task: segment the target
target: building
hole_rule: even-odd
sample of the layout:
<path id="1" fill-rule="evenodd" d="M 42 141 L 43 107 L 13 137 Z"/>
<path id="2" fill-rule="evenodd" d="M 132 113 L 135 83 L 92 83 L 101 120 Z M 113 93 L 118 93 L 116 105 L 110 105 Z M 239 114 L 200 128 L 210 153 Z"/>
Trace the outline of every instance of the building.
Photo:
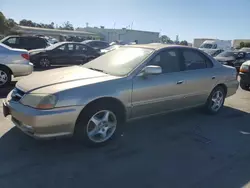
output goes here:
<path id="1" fill-rule="evenodd" d="M 59 40 L 60 40 L 60 36 L 64 36 L 71 37 L 69 36 L 75 37 L 79 37 L 87 39 L 100 39 L 100 37 L 98 34 L 89 32 L 82 31 L 68 30 L 51 29 L 34 27 L 20 26 L 16 26 L 18 27 L 14 28 L 15 31 L 23 35 L 41 35 L 50 36 Z"/>
<path id="2" fill-rule="evenodd" d="M 199 48 L 204 41 L 209 40 L 214 40 L 216 39 L 206 38 L 195 38 L 193 41 L 193 47 Z"/>
<path id="3" fill-rule="evenodd" d="M 122 41 L 127 43 L 136 41 L 138 44 L 142 44 L 159 42 L 159 32 L 141 31 L 137 30 L 133 30 L 124 28 L 120 29 L 107 29 L 103 27 L 97 28 L 99 27 L 87 27 L 83 28 L 78 28 L 75 30 L 80 31 L 89 32 L 94 33 L 101 36 L 101 39 L 106 41 L 110 43 L 111 42 L 118 41 Z"/>
<path id="4" fill-rule="evenodd" d="M 246 43 L 250 43 L 250 39 L 234 39 L 232 42 L 232 47 L 235 48 L 239 48 L 240 47 L 240 43 L 242 42 Z"/>

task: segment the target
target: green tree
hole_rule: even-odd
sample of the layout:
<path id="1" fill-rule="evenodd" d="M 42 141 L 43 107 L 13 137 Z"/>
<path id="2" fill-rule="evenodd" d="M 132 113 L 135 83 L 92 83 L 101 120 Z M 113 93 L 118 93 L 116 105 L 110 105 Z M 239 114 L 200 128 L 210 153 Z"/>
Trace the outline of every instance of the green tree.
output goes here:
<path id="1" fill-rule="evenodd" d="M 163 34 L 160 38 L 160 41 L 161 43 L 172 44 L 174 43 L 168 36 L 164 35 Z"/>
<path id="2" fill-rule="evenodd" d="M 1 11 L 0 13 L 0 33 L 3 34 L 7 34 L 11 33 L 11 29 L 16 25 L 15 21 L 12 19 L 6 19 L 3 13 Z"/>
<path id="3" fill-rule="evenodd" d="M 244 43 L 244 47 L 250 47 L 250 43 L 249 42 L 245 42 L 247 43 Z"/>
<path id="4" fill-rule="evenodd" d="M 245 43 L 244 42 L 240 42 L 240 48 L 241 48 L 245 47 Z"/>
<path id="5" fill-rule="evenodd" d="M 59 29 L 66 30 L 74 30 L 74 28 L 72 24 L 68 21 L 66 22 L 61 26 L 60 25 Z"/>
<path id="6" fill-rule="evenodd" d="M 188 42 L 185 40 L 183 41 L 182 42 L 181 40 L 180 45 L 183 45 L 188 46 Z"/>

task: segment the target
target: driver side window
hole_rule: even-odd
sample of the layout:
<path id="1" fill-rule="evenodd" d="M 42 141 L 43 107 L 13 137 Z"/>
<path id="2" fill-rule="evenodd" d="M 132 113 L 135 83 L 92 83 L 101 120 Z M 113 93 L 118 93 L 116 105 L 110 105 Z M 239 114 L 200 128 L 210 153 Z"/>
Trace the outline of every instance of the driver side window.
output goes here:
<path id="1" fill-rule="evenodd" d="M 177 72 L 181 71 L 180 64 L 180 57 L 178 51 L 174 49 L 168 49 L 170 50 L 165 50 L 161 52 L 160 52 L 152 59 L 148 65 L 153 65 L 160 66 L 162 69 L 162 73 L 168 73 Z"/>

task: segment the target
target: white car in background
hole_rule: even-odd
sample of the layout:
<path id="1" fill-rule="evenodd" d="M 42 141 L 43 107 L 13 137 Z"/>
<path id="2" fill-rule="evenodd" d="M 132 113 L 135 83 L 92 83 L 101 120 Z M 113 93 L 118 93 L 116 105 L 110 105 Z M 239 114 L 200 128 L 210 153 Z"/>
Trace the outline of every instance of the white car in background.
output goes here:
<path id="1" fill-rule="evenodd" d="M 0 88 L 2 88 L 9 85 L 13 75 L 14 77 L 25 76 L 31 74 L 33 70 L 33 64 L 29 62 L 29 54 L 27 50 L 21 49 L 17 49 L 11 48 L 1 43 L 0 44 Z"/>

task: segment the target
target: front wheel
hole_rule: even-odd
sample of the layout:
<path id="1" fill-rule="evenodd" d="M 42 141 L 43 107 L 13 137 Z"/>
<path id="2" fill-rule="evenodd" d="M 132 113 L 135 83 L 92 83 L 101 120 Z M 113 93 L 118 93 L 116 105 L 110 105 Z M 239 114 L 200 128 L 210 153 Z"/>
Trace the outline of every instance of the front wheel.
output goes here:
<path id="1" fill-rule="evenodd" d="M 222 86 L 217 86 L 211 93 L 208 99 L 207 100 L 205 107 L 208 113 L 212 114 L 216 114 L 220 111 L 224 104 L 226 92 L 225 92 L 224 88 L 220 87 Z"/>
<path id="2" fill-rule="evenodd" d="M 117 131 L 118 125 L 120 123 L 120 119 L 119 116 L 112 105 L 108 104 L 104 106 L 102 105 L 94 105 L 86 109 L 86 113 L 85 114 L 81 114 L 77 121 L 74 134 L 75 138 L 82 141 L 89 146 L 100 146 L 106 143 L 114 137 Z"/>

